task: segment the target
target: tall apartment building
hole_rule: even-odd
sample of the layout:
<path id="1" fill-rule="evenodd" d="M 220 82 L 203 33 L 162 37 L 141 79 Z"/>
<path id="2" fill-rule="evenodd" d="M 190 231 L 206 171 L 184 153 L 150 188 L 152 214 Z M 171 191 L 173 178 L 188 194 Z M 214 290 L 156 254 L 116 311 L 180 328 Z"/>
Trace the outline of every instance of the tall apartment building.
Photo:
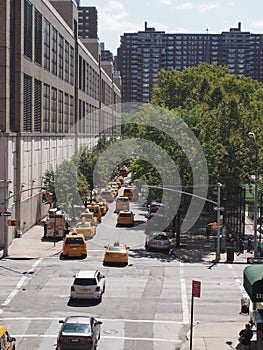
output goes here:
<path id="1" fill-rule="evenodd" d="M 229 32 L 223 32 L 220 34 L 212 34 L 208 33 L 202 34 L 169 34 L 162 31 L 156 31 L 155 28 L 149 28 L 145 21 L 145 29 L 136 33 L 125 33 L 121 37 L 121 44 L 118 49 L 117 62 L 117 70 L 120 71 L 122 82 L 122 102 L 148 102 L 151 96 L 151 92 L 155 84 L 159 69 L 175 69 L 180 71 L 188 67 L 196 66 L 202 62 L 215 63 L 228 66 L 229 72 L 241 76 L 243 75 L 263 82 L 263 38 L 262 34 L 253 34 L 241 31 L 241 23 L 238 23 L 238 28 L 231 28 Z"/>
<path id="2" fill-rule="evenodd" d="M 98 15 L 96 7 L 78 7 L 78 34 L 80 38 L 98 38 Z"/>
<path id="3" fill-rule="evenodd" d="M 40 196 L 44 173 L 47 169 L 54 168 L 64 160 L 68 160 L 81 147 L 91 147 L 102 133 L 111 136 L 119 136 L 119 129 L 114 124 L 120 120 L 120 111 L 116 104 L 121 103 L 120 80 L 107 72 L 109 68 L 100 62 L 100 47 L 98 41 L 86 42 L 78 39 L 78 10 L 74 0 L 2 0 L 0 4 L 0 38 L 1 42 L 0 51 L 0 151 L 2 162 L 0 169 L 0 212 L 7 210 L 11 212 L 11 218 L 18 220 L 16 230 L 24 232 L 42 218 L 47 209 L 41 202 Z M 5 217 L 0 217 L 0 247 L 8 246 L 15 234 L 14 228 L 6 227 Z"/>

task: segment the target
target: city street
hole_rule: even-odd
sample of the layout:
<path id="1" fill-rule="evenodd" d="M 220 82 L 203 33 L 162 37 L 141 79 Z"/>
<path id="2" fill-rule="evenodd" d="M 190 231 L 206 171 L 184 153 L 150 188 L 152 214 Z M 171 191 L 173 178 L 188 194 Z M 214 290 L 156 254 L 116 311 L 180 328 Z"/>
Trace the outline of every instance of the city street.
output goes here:
<path id="1" fill-rule="evenodd" d="M 195 298 L 194 307 L 194 325 L 232 323 L 247 322 L 248 316 L 240 315 L 240 300 L 244 291 L 242 285 L 244 264 L 213 264 L 211 258 L 201 261 L 185 261 L 177 256 L 180 252 L 168 255 L 156 252 L 146 252 L 144 248 L 145 237 L 142 223 L 145 219 L 143 209 L 136 203 L 131 204 L 135 215 L 135 226 L 130 228 L 122 227 L 115 228 L 117 214 L 113 214 L 115 203 L 111 203 L 109 211 L 97 228 L 97 235 L 88 242 L 88 257 L 82 260 L 78 259 L 60 260 L 61 242 L 41 242 L 40 227 L 35 227 L 38 238 L 36 247 L 45 247 L 46 256 L 35 250 L 30 258 L 22 249 L 23 238 L 17 239 L 20 245 L 19 252 L 10 249 L 10 257 L 0 260 L 1 287 L 0 294 L 0 322 L 7 327 L 11 335 L 16 337 L 17 349 L 26 350 L 33 348 L 44 350 L 56 348 L 56 338 L 60 326 L 58 321 L 69 315 L 92 315 L 102 321 L 101 334 L 98 349 L 130 350 L 135 349 L 153 350 L 158 349 L 172 350 L 179 349 L 186 345 L 190 325 L 191 291 L 192 280 L 201 281 L 201 298 Z M 69 296 L 74 274 L 81 269 L 99 269 L 106 277 L 106 289 L 101 303 L 86 301 L 70 301 Z M 130 247 L 128 267 L 103 266 L 104 245 L 115 240 L 126 243 Z M 223 340 L 221 349 L 229 349 L 228 338 Z M 231 346 L 239 344 L 236 336 L 236 343 Z M 37 241 L 34 237 L 32 245 Z M 206 349 L 213 349 L 212 345 Z M 50 249 L 49 255 L 47 245 Z"/>

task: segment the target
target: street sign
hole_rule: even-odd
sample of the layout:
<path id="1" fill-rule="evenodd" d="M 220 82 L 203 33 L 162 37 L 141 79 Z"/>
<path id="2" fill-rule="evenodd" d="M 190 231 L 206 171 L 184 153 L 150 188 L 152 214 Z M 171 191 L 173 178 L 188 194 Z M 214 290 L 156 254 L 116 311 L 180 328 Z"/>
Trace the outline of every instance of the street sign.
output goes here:
<path id="1" fill-rule="evenodd" d="M 200 297 L 200 294 L 201 282 L 199 281 L 192 280 L 192 297 Z"/>
<path id="2" fill-rule="evenodd" d="M 5 202 L 0 202 L 0 205 L 5 205 Z"/>
<path id="3" fill-rule="evenodd" d="M 11 212 L 0 212 L 0 216 L 11 216 L 12 215 Z"/>

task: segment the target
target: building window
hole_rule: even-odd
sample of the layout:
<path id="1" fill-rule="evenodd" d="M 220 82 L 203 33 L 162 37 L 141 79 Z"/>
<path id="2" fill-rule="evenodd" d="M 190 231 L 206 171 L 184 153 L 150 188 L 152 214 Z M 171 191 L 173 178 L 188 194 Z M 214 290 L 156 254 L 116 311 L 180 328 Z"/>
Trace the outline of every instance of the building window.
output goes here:
<path id="1" fill-rule="evenodd" d="M 9 59 L 10 71 L 9 69 L 10 75 L 10 79 L 9 83 L 10 89 L 9 99 L 10 121 L 10 130 L 12 131 L 16 131 L 15 124 L 15 88 L 16 84 L 15 71 L 15 0 L 11 0 L 10 3 L 10 34 L 9 38 L 10 52 Z"/>
<path id="2" fill-rule="evenodd" d="M 50 70 L 50 23 L 46 20 L 45 19 L 44 28 L 44 68 Z"/>
<path id="3" fill-rule="evenodd" d="M 67 132 L 69 131 L 69 96 L 66 92 L 65 94 L 64 103 L 64 131 Z"/>
<path id="4" fill-rule="evenodd" d="M 28 58 L 32 59 L 32 4 L 27 0 L 25 0 L 24 7 L 24 53 Z"/>
<path id="5" fill-rule="evenodd" d="M 70 47 L 70 84 L 73 85 L 74 83 L 74 49 L 71 45 Z"/>
<path id="6" fill-rule="evenodd" d="M 35 39 L 34 37 L 35 45 L 34 49 L 35 51 L 35 56 L 34 58 L 36 63 L 42 65 L 42 16 L 38 10 L 35 10 Z"/>
<path id="7" fill-rule="evenodd" d="M 64 78 L 66 82 L 69 82 L 69 44 L 65 39 L 65 73 Z"/>
<path id="8" fill-rule="evenodd" d="M 58 132 L 63 132 L 63 91 L 60 91 L 59 89 L 58 96 Z"/>
<path id="9" fill-rule="evenodd" d="M 57 31 L 53 26 L 52 28 L 52 73 L 55 75 L 57 75 Z"/>
<path id="10" fill-rule="evenodd" d="M 73 132 L 74 132 L 74 100 L 73 96 L 70 96 L 70 131 Z"/>
<path id="11" fill-rule="evenodd" d="M 43 131 L 45 132 L 49 132 L 50 114 L 50 86 L 46 84 L 44 84 L 44 120 Z"/>
<path id="12" fill-rule="evenodd" d="M 41 81 L 35 79 L 34 86 L 34 131 L 39 132 L 41 131 L 41 110 L 42 102 L 41 104 L 42 88 Z"/>
<path id="13" fill-rule="evenodd" d="M 51 132 L 55 133 L 57 130 L 57 90 L 56 88 L 52 88 L 51 103 L 51 111 L 52 115 L 51 120 Z"/>
<path id="14" fill-rule="evenodd" d="M 28 76 L 29 75 L 24 74 L 24 99 L 23 104 L 24 102 L 23 115 L 23 131 L 30 132 L 32 131 L 32 77 Z"/>
<path id="15" fill-rule="evenodd" d="M 59 78 L 63 79 L 64 60 L 64 39 L 59 33 L 59 70 L 58 75 L 59 73 Z"/>

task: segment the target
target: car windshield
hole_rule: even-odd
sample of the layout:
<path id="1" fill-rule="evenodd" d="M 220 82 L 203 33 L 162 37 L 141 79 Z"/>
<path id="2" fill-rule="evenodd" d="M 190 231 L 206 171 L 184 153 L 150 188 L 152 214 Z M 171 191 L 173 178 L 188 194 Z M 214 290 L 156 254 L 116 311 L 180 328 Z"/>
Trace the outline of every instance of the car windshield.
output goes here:
<path id="1" fill-rule="evenodd" d="M 80 285 L 85 286 L 96 285 L 97 283 L 95 278 L 75 278 L 74 283 L 74 285 Z"/>
<path id="2" fill-rule="evenodd" d="M 90 226 L 90 224 L 88 223 L 80 223 L 82 224 L 77 224 L 77 226 L 75 227 L 80 228 L 89 228 Z"/>
<path id="3" fill-rule="evenodd" d="M 63 330 L 64 333 L 88 333 L 88 335 L 91 331 L 90 326 L 89 324 L 71 323 L 65 323 Z"/>
<path id="4" fill-rule="evenodd" d="M 166 235 L 160 234 L 156 234 L 158 235 L 154 235 L 152 238 L 155 240 L 168 240 L 168 237 Z"/>
<path id="5" fill-rule="evenodd" d="M 123 251 L 126 249 L 122 246 L 109 246 L 108 249 L 110 251 Z"/>
<path id="6" fill-rule="evenodd" d="M 119 213 L 120 217 L 131 217 L 131 213 L 120 213 L 120 215 Z"/>
<path id="7" fill-rule="evenodd" d="M 128 202 L 128 198 L 119 198 L 118 197 L 117 202 Z"/>
<path id="8" fill-rule="evenodd" d="M 66 244 L 83 244 L 83 239 L 81 238 L 67 238 L 66 240 Z"/>

